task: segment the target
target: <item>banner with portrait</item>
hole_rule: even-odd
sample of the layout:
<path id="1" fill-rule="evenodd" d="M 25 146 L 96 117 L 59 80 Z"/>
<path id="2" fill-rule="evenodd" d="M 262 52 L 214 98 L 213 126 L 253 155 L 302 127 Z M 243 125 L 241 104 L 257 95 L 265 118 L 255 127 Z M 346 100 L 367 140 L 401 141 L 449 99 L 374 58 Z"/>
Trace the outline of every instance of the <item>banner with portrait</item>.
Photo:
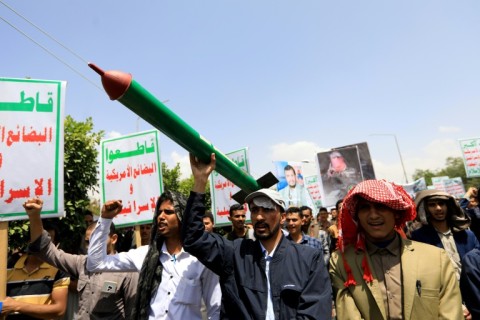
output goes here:
<path id="1" fill-rule="evenodd" d="M 303 162 L 274 161 L 274 169 L 273 173 L 277 178 L 279 182 L 277 184 L 277 189 L 284 200 L 287 208 L 292 207 L 310 206 L 308 207 L 313 208 L 313 202 L 305 184 L 303 173 Z"/>
<path id="2" fill-rule="evenodd" d="M 358 144 L 335 148 L 326 152 L 321 152 L 317 154 L 317 161 L 322 183 L 323 199 L 323 203 L 325 207 L 335 206 L 337 201 L 344 198 L 349 190 L 360 182 L 369 179 L 375 179 L 375 175 L 367 143 L 360 143 Z"/>

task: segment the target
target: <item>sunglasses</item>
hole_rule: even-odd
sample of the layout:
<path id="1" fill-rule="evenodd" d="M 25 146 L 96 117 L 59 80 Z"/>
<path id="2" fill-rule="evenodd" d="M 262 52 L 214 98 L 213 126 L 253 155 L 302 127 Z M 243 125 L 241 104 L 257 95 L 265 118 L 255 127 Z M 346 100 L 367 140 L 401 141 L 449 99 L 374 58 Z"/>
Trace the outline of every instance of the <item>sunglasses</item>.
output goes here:
<path id="1" fill-rule="evenodd" d="M 175 214 L 175 210 L 169 209 L 159 209 L 158 211 L 158 215 L 162 214 L 163 211 L 166 215 L 168 215 Z"/>

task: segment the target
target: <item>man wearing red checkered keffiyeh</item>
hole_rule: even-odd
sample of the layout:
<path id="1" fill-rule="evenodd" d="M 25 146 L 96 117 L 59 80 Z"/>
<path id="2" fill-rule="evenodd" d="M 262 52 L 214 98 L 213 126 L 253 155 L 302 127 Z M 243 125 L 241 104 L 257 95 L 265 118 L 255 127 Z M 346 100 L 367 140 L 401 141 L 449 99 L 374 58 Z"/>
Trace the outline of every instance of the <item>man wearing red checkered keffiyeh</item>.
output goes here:
<path id="1" fill-rule="evenodd" d="M 406 222 L 414 219 L 416 214 L 414 202 L 401 186 L 382 180 L 365 180 L 351 189 L 345 198 L 339 218 L 339 230 L 338 249 L 332 256 L 330 263 L 330 273 L 336 301 L 337 319 L 463 319 L 460 294 L 454 271 L 445 252 L 435 247 L 405 239 L 400 231 L 404 227 Z"/>

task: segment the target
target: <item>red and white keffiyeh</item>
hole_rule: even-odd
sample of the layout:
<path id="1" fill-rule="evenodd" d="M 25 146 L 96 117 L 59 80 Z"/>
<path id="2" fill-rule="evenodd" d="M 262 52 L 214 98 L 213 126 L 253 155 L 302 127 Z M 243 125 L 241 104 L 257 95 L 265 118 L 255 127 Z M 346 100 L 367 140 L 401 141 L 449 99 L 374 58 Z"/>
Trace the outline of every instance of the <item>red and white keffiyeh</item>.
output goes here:
<path id="1" fill-rule="evenodd" d="M 390 182 L 383 180 L 368 180 L 361 182 L 351 189 L 343 201 L 343 205 L 339 218 L 339 227 L 338 247 L 341 252 L 347 274 L 347 280 L 344 286 L 355 285 L 356 283 L 349 266 L 343 254 L 346 245 L 352 245 L 358 250 L 365 251 L 365 238 L 362 232 L 358 232 L 358 223 L 356 216 L 358 202 L 360 198 L 373 202 L 382 204 L 394 210 L 402 212 L 401 218 L 396 222 L 395 228 L 400 234 L 404 235 L 402 230 L 407 221 L 413 220 L 416 216 L 415 203 L 408 193 L 402 187 Z M 364 272 L 363 279 L 370 283 L 373 279 L 365 254 L 361 265 Z"/>

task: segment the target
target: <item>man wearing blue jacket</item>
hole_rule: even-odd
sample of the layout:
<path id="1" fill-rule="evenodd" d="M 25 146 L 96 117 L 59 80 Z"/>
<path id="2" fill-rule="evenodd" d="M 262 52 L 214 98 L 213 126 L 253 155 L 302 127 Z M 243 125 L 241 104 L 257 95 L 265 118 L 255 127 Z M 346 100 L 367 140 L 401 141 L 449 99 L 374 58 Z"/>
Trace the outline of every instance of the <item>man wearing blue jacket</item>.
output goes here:
<path id="1" fill-rule="evenodd" d="M 474 233 L 467 228 L 470 226 L 470 219 L 459 206 L 454 197 L 447 193 L 435 189 L 431 190 L 423 190 L 417 193 L 415 197 L 415 202 L 417 209 L 417 217 L 424 226 L 412 232 L 412 240 L 425 243 L 445 249 L 455 270 L 458 279 L 459 281 L 462 269 L 462 259 L 468 252 L 476 248 L 480 250 L 480 245 Z M 463 307 L 464 316 L 469 316 L 469 310 Z"/>
<path id="2" fill-rule="evenodd" d="M 460 282 L 460 287 L 462 295 L 466 305 L 472 316 L 472 320 L 480 319 L 480 250 L 474 249 L 465 255 L 462 260 L 462 270 Z"/>
<path id="3" fill-rule="evenodd" d="M 447 193 L 437 190 L 424 190 L 417 193 L 415 199 L 417 210 L 417 217 L 424 226 L 412 232 L 412 240 L 430 244 L 446 250 L 452 262 L 458 278 L 460 278 L 461 264 L 461 260 L 466 253 L 476 248 L 480 248 L 480 244 L 472 231 L 468 230 L 470 223 L 470 219 L 465 214 L 455 201 L 454 197 Z"/>
<path id="4" fill-rule="evenodd" d="M 205 233 L 202 221 L 205 210 L 205 190 L 209 175 L 215 168 L 215 155 L 212 153 L 210 164 L 204 164 L 191 154 L 190 159 L 194 181 L 194 186 L 187 203 L 182 228 L 182 239 L 185 250 L 195 256 L 208 268 L 220 276 L 222 296 L 221 319 L 331 319 L 331 286 L 327 270 L 324 265 L 321 251 L 293 243 L 285 238 L 281 230 L 281 226 L 285 219 L 285 204 L 279 193 L 270 189 L 262 189 L 248 195 L 245 199 L 249 206 L 256 239 L 238 239 L 232 242 L 218 235 Z"/>

